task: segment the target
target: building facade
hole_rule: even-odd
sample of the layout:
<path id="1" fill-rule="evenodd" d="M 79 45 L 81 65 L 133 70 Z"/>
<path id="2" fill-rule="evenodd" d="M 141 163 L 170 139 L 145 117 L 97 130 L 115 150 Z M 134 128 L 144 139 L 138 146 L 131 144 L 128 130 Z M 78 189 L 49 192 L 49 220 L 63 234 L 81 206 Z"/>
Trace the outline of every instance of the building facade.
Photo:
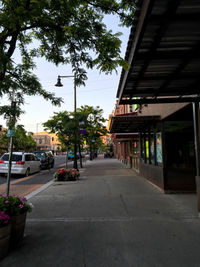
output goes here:
<path id="1" fill-rule="evenodd" d="M 137 7 L 133 24 L 130 35 L 125 58 L 128 62 L 130 66 L 129 70 L 122 70 L 117 95 L 119 105 L 123 105 L 127 104 L 132 105 L 136 104 L 140 105 L 138 114 L 131 116 L 127 114 L 113 116 L 111 121 L 110 128 L 112 133 L 119 134 L 124 133 L 128 134 L 138 133 L 139 137 L 139 173 L 146 178 L 164 190 L 164 192 L 197 192 L 198 211 L 200 212 L 200 95 L 199 85 L 200 65 L 200 55 L 196 49 L 199 45 L 200 25 L 200 21 L 195 19 L 200 15 L 200 3 L 197 1 L 175 1 L 167 0 L 165 1 L 153 0 L 148 1 L 142 0 L 137 2 Z M 126 152 L 123 152 L 125 158 Z"/>
<path id="2" fill-rule="evenodd" d="M 61 145 L 56 134 L 55 133 L 41 132 L 37 132 L 39 133 L 34 133 L 33 137 L 35 141 L 37 146 L 37 150 L 44 150 L 59 151 L 61 149 Z"/>

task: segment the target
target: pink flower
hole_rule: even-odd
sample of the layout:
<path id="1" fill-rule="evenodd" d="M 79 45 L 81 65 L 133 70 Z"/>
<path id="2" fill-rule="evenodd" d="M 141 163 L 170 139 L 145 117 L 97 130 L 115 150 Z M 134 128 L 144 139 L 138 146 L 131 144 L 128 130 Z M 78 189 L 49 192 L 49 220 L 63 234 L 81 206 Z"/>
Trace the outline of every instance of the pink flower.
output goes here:
<path id="1" fill-rule="evenodd" d="M 25 205 L 21 204 L 19 206 L 20 209 L 24 208 L 24 206 Z"/>
<path id="2" fill-rule="evenodd" d="M 27 202 L 27 201 L 26 197 L 22 197 L 21 200 L 23 202 Z"/>

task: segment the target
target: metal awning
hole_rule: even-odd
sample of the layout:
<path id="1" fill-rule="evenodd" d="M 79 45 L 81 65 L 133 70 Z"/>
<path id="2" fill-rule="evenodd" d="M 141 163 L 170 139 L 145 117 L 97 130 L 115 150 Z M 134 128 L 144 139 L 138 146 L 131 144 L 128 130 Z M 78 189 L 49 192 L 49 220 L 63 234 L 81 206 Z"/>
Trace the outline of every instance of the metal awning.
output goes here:
<path id="1" fill-rule="evenodd" d="M 110 132 L 113 133 L 136 133 L 155 122 L 160 120 L 160 116 L 139 116 L 135 115 L 137 116 L 113 116 L 111 119 L 110 128 Z"/>
<path id="2" fill-rule="evenodd" d="M 114 140 L 120 142 L 122 142 L 131 141 L 135 139 L 136 141 L 139 137 L 139 133 L 116 133 L 114 134 L 115 136 Z"/>
<path id="3" fill-rule="evenodd" d="M 200 0 L 139 0 L 134 23 L 132 27 L 127 47 L 125 59 L 129 62 L 131 68 L 127 71 L 123 70 L 121 76 L 117 94 L 117 98 L 119 98 L 119 104 L 129 104 L 162 103 L 185 102 L 193 102 L 200 101 L 200 8 Z"/>

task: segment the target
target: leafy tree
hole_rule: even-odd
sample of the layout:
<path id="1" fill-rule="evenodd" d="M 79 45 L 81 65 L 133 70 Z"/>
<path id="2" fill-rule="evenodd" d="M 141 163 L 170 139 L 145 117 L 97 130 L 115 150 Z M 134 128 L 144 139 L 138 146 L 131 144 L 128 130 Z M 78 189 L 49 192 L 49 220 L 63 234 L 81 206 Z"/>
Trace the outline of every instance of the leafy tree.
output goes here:
<path id="1" fill-rule="evenodd" d="M 62 145 L 62 148 L 69 149 L 69 148 L 72 144 L 72 140 L 74 135 L 74 130 L 73 119 L 70 112 L 65 111 L 63 112 L 54 113 L 55 115 L 49 120 L 42 125 L 45 127 L 45 130 L 48 130 L 53 133 L 57 133 L 58 138 Z"/>
<path id="2" fill-rule="evenodd" d="M 23 126 L 21 125 L 17 125 L 15 130 L 15 134 L 13 142 L 14 147 L 15 151 L 32 151 L 36 149 L 36 143 L 33 138 L 33 133 L 29 132 L 27 133 Z"/>
<path id="3" fill-rule="evenodd" d="M 0 134 L 0 154 L 4 154 L 2 153 L 7 152 L 9 143 L 9 139 L 6 134 L 6 131 L 2 131 Z"/>
<path id="4" fill-rule="evenodd" d="M 67 111 L 56 113 L 51 119 L 44 123 L 45 129 L 57 134 L 60 142 L 66 146 L 67 150 L 73 150 L 73 145 L 75 141 L 75 131 L 77 134 L 77 144 L 83 145 L 85 139 L 91 152 L 92 157 L 92 149 L 95 145 L 98 150 L 98 144 L 101 144 L 101 136 L 107 133 L 107 131 L 104 125 L 106 120 L 102 117 L 103 111 L 98 106 L 95 108 L 91 106 L 85 106 L 81 106 L 81 108 L 78 108 L 75 117 L 73 112 L 67 112 Z M 80 133 L 80 128 L 86 129 L 86 135 Z M 82 121 L 85 124 L 80 125 Z M 94 143 L 92 142 L 95 138 L 95 143 Z"/>
<path id="5" fill-rule="evenodd" d="M 0 0 L 0 96 L 6 93 L 10 94 L 10 88 L 15 91 L 18 103 L 17 107 L 24 102 L 24 95 L 40 95 L 51 102 L 56 105 L 60 103 L 61 99 L 43 89 L 38 79 L 32 72 L 35 67 L 34 61 L 35 57 L 44 57 L 47 61 L 55 63 L 57 65 L 60 63 L 71 64 L 72 70 L 76 77 L 75 81 L 77 86 L 84 83 L 87 78 L 86 72 L 86 68 L 92 68 L 95 66 L 101 71 L 109 73 L 116 69 L 117 66 L 127 67 L 127 63 L 120 57 L 120 48 L 121 42 L 119 38 L 120 33 L 114 33 L 106 28 L 106 26 L 103 22 L 103 16 L 109 14 L 118 15 L 123 25 L 129 26 L 132 22 L 135 9 L 134 2 L 137 0 L 43 0 Z M 13 57 L 17 46 L 21 56 L 21 62 L 14 62 Z M 9 107 L 5 110 L 0 109 L 0 113 L 8 112 Z M 38 41 L 32 45 L 34 40 Z"/>
<path id="6" fill-rule="evenodd" d="M 32 151 L 36 149 L 36 144 L 33 138 L 33 133 L 28 132 L 28 134 L 22 125 L 17 125 L 15 130 L 15 134 L 13 138 L 13 142 L 14 150 L 17 151 Z M 0 145 L 2 150 L 7 150 L 8 148 L 9 143 L 10 139 L 6 134 L 6 131 L 0 135 Z"/>
<path id="7" fill-rule="evenodd" d="M 86 129 L 87 133 L 85 137 L 87 143 L 89 147 L 90 153 L 90 159 L 92 160 L 95 151 L 99 150 L 98 149 L 102 144 L 101 136 L 104 136 L 107 132 L 106 128 L 103 124 L 107 121 L 103 118 L 103 111 L 99 106 L 95 107 L 95 108 L 91 106 L 86 105 L 84 106 L 80 106 L 82 107 L 76 110 L 83 115 L 86 119 L 84 128 Z"/>

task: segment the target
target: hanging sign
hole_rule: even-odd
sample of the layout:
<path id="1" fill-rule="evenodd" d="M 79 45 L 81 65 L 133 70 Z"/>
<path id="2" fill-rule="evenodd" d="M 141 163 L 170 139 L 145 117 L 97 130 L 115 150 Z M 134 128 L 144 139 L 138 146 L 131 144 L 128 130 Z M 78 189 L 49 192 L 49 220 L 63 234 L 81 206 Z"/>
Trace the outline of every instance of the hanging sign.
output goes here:
<path id="1" fill-rule="evenodd" d="M 79 129 L 79 133 L 84 134 L 88 133 L 87 132 L 86 129 Z"/>

